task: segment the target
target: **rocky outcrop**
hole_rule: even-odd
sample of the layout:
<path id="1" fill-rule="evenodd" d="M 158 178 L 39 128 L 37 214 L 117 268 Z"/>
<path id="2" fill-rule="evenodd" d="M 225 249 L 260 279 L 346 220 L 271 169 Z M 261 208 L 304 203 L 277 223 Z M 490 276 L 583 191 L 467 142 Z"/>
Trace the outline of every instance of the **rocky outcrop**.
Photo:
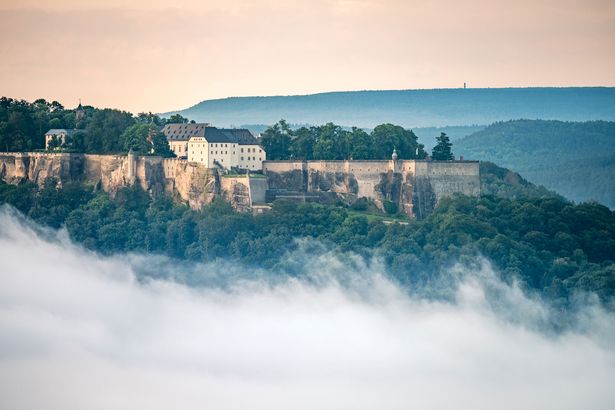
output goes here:
<path id="1" fill-rule="evenodd" d="M 265 161 L 263 168 L 269 184 L 269 190 L 267 196 L 270 200 L 281 198 L 306 201 L 317 197 L 318 202 L 331 203 L 339 201 L 350 204 L 361 198 L 367 198 L 382 210 L 386 208 L 399 210 L 409 216 L 424 218 L 432 212 L 440 199 L 448 195 L 459 193 L 474 196 L 480 195 L 480 183 L 478 161 L 435 161 L 393 160 L 383 161 Z"/>
<path id="2" fill-rule="evenodd" d="M 467 161 L 266 161 L 262 165 L 266 179 L 261 176 L 220 176 L 218 170 L 206 168 L 203 164 L 172 158 L 106 155 L 31 153 L 0 154 L 0 178 L 9 183 L 32 182 L 41 186 L 52 177 L 60 185 L 70 182 L 79 182 L 108 192 L 113 196 L 121 187 L 138 185 L 153 195 L 167 193 L 179 201 L 187 202 L 193 209 L 199 209 L 219 195 L 239 210 L 248 211 L 255 205 L 281 198 L 306 202 L 335 203 L 341 201 L 349 205 L 362 198 L 370 199 L 379 209 L 396 209 L 410 216 L 421 218 L 428 216 L 443 197 L 456 193 L 474 196 L 480 195 L 479 162 Z"/>
<path id="3" fill-rule="evenodd" d="M 170 159 L 172 160 L 164 160 L 171 168 L 171 175 L 166 175 L 166 183 L 165 190 L 179 200 L 187 202 L 192 209 L 200 209 L 206 204 L 211 203 L 219 192 L 219 183 L 217 174 L 215 170 L 210 170 L 201 164 L 178 160 Z M 165 166 L 165 170 L 170 169 Z"/>
<path id="4" fill-rule="evenodd" d="M 180 201 L 187 202 L 193 209 L 200 209 L 205 203 L 210 203 L 219 191 L 215 176 L 201 164 L 189 163 L 185 161 L 170 160 L 174 168 L 171 176 L 168 176 L 165 168 L 167 160 L 157 157 L 144 157 L 112 155 L 32 153 L 13 153 L 9 154 L 0 154 L 0 179 L 12 184 L 29 181 L 41 186 L 49 179 L 53 178 L 59 186 L 74 181 L 106 191 L 113 195 L 122 187 L 138 185 L 153 195 L 157 195 L 167 192 Z"/>

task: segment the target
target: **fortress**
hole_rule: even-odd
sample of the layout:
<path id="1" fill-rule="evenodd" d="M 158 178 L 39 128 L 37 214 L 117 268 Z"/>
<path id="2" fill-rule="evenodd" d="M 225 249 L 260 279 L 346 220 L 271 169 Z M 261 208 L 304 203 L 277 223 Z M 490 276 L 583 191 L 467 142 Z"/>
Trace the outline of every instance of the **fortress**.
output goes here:
<path id="1" fill-rule="evenodd" d="M 137 185 L 154 195 L 169 194 L 176 200 L 187 203 L 195 210 L 221 196 L 239 211 L 261 211 L 275 199 L 285 199 L 326 203 L 343 202 L 349 205 L 362 197 L 371 200 L 380 209 L 390 206 L 411 217 L 423 218 L 431 213 L 441 198 L 457 193 L 473 196 L 480 196 L 479 163 L 475 161 L 384 160 L 364 161 L 262 161 L 262 174 L 228 175 L 218 168 L 208 168 L 206 164 L 175 158 L 164 158 L 152 156 L 71 154 L 65 153 L 1 153 L 0 158 L 0 178 L 8 183 L 32 182 L 41 186 L 48 178 L 54 178 L 59 185 L 76 181 L 113 194 L 121 187 Z"/>

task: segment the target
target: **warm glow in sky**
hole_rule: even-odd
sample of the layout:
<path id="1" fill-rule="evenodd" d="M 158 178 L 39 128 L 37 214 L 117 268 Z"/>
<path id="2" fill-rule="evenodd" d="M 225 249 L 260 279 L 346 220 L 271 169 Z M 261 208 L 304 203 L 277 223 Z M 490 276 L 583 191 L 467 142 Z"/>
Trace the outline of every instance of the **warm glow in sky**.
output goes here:
<path id="1" fill-rule="evenodd" d="M 298 94 L 337 90 L 461 87 L 465 80 L 472 87 L 602 85 L 615 86 L 615 0 L 517 0 L 424 1 L 316 0 L 307 1 L 231 0 L 200 1 L 124 0 L 0 0 L 0 94 L 30 100 L 40 97 L 58 100 L 70 108 L 82 98 L 84 103 L 140 111 L 163 111 L 184 108 L 205 99 L 249 95 Z"/>

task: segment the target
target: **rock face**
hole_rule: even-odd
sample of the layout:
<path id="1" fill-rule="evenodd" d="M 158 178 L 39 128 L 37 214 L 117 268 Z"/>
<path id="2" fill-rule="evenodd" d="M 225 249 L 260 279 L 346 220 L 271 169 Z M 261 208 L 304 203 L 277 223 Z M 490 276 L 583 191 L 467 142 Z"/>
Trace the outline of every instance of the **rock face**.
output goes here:
<path id="1" fill-rule="evenodd" d="M 60 185 L 71 182 L 77 182 L 96 187 L 114 195 L 121 187 L 138 185 L 153 195 L 168 193 L 179 201 L 187 202 L 193 209 L 199 209 L 219 195 L 240 211 L 249 211 L 256 205 L 263 205 L 277 198 L 326 203 L 342 202 L 350 204 L 361 198 L 369 198 L 379 209 L 392 208 L 414 217 L 423 218 L 430 214 L 443 197 L 457 193 L 473 196 L 480 195 L 479 163 L 475 161 L 416 161 L 412 160 L 384 161 L 263 161 L 264 175 L 220 176 L 217 170 L 209 169 L 202 164 L 171 158 L 106 155 L 40 153 L 0 153 L 0 178 L 9 183 L 29 181 L 42 186 L 46 180 L 52 178 Z"/>
<path id="2" fill-rule="evenodd" d="M 59 186 L 71 182 L 77 182 L 96 187 L 114 195 L 120 188 L 137 184 L 143 189 L 155 195 L 167 192 L 178 200 L 186 202 L 194 209 L 200 209 L 205 203 L 210 203 L 219 192 L 219 186 L 216 182 L 216 177 L 203 165 L 175 159 L 165 159 L 158 157 L 146 157 L 106 155 L 30 153 L 12 153 L 8 154 L 0 154 L 0 178 L 9 183 L 17 183 L 29 181 L 42 186 L 47 179 L 54 178 Z"/>
<path id="3" fill-rule="evenodd" d="M 382 211 L 387 204 L 409 216 L 423 218 L 430 214 L 443 197 L 457 193 L 473 196 L 480 196 L 479 164 L 475 161 L 436 161 L 392 160 L 383 161 L 264 161 L 263 170 L 269 183 L 268 199 L 283 198 L 328 203 L 340 201 L 350 204 L 361 198 L 369 198 Z"/>
<path id="4" fill-rule="evenodd" d="M 179 200 L 187 202 L 194 209 L 200 209 L 206 204 L 211 203 L 220 192 L 218 175 L 215 170 L 210 170 L 202 164 L 172 158 L 163 160 L 163 166 L 165 181 L 165 190 Z"/>

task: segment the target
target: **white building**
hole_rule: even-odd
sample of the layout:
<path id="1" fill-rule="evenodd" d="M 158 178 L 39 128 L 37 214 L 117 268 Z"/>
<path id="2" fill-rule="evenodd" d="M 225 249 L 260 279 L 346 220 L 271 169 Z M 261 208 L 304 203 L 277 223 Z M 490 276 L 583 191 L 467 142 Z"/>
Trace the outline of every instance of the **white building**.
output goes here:
<path id="1" fill-rule="evenodd" d="M 204 124 L 166 124 L 162 131 L 168 139 L 170 147 L 178 157 L 185 158 L 189 161 L 206 164 L 209 169 L 217 167 L 226 169 L 235 168 L 254 170 L 262 170 L 262 161 L 266 160 L 266 154 L 254 136 L 246 129 L 221 129 Z"/>
<path id="2" fill-rule="evenodd" d="M 45 133 L 45 149 L 48 150 L 52 149 L 55 150 L 65 147 L 67 141 L 67 137 L 72 137 L 77 130 L 73 129 L 51 129 Z M 54 144 L 51 143 L 55 140 Z"/>

